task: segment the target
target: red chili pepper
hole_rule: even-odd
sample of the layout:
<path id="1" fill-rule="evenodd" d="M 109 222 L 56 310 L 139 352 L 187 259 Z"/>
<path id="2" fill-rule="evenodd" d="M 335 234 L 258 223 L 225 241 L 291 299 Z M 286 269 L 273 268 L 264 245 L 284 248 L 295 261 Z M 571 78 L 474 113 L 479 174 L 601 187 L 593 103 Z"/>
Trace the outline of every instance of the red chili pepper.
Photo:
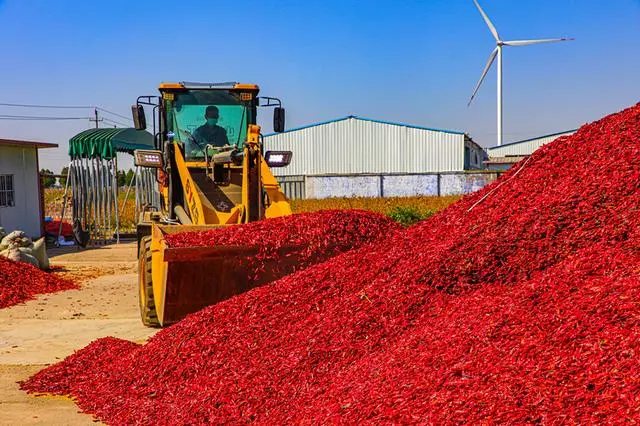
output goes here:
<path id="1" fill-rule="evenodd" d="M 187 232 L 165 235 L 168 247 L 220 246 L 236 246 L 255 247 L 259 252 L 242 257 L 235 256 L 234 261 L 243 265 L 243 269 L 250 274 L 251 281 L 249 285 L 253 288 L 253 282 L 259 282 L 265 274 L 271 277 L 278 278 L 327 259 L 340 253 L 383 238 L 388 238 L 401 229 L 400 225 L 391 219 L 380 214 L 361 210 L 327 210 L 311 213 L 302 213 L 287 217 L 283 217 L 199 232 Z M 296 258 L 295 262 L 286 261 L 291 257 Z"/>
<path id="2" fill-rule="evenodd" d="M 77 284 L 71 281 L 57 277 L 53 274 L 48 273 L 40 270 L 34 266 L 26 263 L 16 262 L 0 256 L 0 309 L 34 299 L 37 294 L 52 293 L 64 290 L 79 288 Z"/>
<path id="3" fill-rule="evenodd" d="M 21 384 L 28 392 L 50 392 L 73 396 L 81 408 L 109 424 L 202 424 L 206 423 L 315 424 L 405 423 L 436 424 L 481 423 L 561 423 L 580 424 L 636 422 L 640 417 L 640 220 L 640 104 L 587 125 L 574 134 L 544 146 L 488 187 L 468 196 L 431 219 L 382 238 L 195 313 L 170 328 L 161 331 L 142 346 L 102 339 Z M 256 224 L 256 244 L 272 241 L 305 241 L 320 246 L 340 229 L 360 229 L 347 220 L 336 227 L 315 226 L 294 216 L 311 233 L 273 229 L 267 222 Z M 205 244 L 236 243 L 244 232 L 240 226 L 234 231 L 201 237 Z M 267 257 L 278 244 L 273 242 L 264 253 Z"/>

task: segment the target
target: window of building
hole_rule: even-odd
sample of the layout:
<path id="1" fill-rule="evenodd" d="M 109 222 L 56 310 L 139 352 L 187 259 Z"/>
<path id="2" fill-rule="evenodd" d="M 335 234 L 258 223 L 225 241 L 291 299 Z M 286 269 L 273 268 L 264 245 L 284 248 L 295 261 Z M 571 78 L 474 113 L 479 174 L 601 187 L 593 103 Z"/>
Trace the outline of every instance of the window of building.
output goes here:
<path id="1" fill-rule="evenodd" d="M 13 175 L 0 175 L 0 207 L 11 207 L 15 206 L 15 193 L 14 186 Z"/>
<path id="2" fill-rule="evenodd" d="M 470 168 L 471 164 L 471 152 L 468 146 L 465 146 L 464 149 L 464 168 L 466 169 Z"/>

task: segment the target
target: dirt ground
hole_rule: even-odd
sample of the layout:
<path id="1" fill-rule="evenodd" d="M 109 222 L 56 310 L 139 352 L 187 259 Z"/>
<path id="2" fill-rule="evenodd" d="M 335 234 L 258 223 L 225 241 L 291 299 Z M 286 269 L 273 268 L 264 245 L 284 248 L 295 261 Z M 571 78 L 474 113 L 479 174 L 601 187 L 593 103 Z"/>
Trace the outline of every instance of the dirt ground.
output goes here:
<path id="1" fill-rule="evenodd" d="M 112 336 L 142 343 L 156 331 L 143 326 L 139 320 L 137 288 L 136 242 L 78 251 L 77 248 L 49 249 L 52 264 L 63 268 L 61 274 L 75 279 L 81 283 L 81 288 L 53 294 L 41 295 L 35 300 L 23 304 L 0 310 L 0 425 L 71 425 L 96 424 L 91 416 L 79 413 L 77 407 L 71 400 L 57 397 L 34 397 L 19 390 L 17 381 L 24 380 L 47 365 L 57 362 L 99 337 Z"/>

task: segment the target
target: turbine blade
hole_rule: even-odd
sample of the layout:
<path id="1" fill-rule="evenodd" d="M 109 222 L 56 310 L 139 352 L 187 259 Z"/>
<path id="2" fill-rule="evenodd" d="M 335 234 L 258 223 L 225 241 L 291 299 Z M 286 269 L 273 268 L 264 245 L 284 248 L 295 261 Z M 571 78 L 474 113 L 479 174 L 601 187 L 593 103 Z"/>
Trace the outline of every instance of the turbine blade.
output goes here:
<path id="1" fill-rule="evenodd" d="M 572 38 L 556 38 L 554 39 L 549 39 L 527 40 L 521 40 L 507 41 L 503 42 L 504 45 L 513 46 L 519 46 L 536 44 L 543 43 L 555 42 L 568 41 L 575 40 Z"/>
<path id="2" fill-rule="evenodd" d="M 500 39 L 498 33 L 496 29 L 477 1 L 473 0 L 475 4 L 482 16 L 484 20 L 488 26 L 496 41 L 500 41 Z"/>
<path id="3" fill-rule="evenodd" d="M 490 55 L 482 74 L 478 82 L 475 87 L 472 95 L 468 103 L 469 107 L 479 89 L 488 71 L 496 57 L 497 53 L 498 53 L 499 47 L 496 47 L 492 52 Z"/>

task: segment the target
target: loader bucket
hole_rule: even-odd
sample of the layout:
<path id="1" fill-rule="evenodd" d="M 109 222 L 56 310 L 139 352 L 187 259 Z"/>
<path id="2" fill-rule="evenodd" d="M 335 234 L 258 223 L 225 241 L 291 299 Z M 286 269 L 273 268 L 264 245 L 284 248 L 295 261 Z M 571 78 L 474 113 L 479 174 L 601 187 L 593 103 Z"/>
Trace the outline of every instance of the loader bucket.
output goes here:
<path id="1" fill-rule="evenodd" d="M 161 326 L 173 324 L 186 316 L 203 308 L 272 281 L 294 271 L 299 260 L 291 253 L 300 247 L 281 247 L 279 259 L 265 265 L 264 271 L 259 272 L 248 270 L 244 259 L 259 252 L 256 247 L 240 246 L 190 247 L 172 248 L 167 246 L 164 236 L 168 234 L 210 230 L 221 225 L 205 226 L 183 225 L 178 226 L 162 225 L 153 225 L 151 242 L 153 294 L 157 316 Z"/>

